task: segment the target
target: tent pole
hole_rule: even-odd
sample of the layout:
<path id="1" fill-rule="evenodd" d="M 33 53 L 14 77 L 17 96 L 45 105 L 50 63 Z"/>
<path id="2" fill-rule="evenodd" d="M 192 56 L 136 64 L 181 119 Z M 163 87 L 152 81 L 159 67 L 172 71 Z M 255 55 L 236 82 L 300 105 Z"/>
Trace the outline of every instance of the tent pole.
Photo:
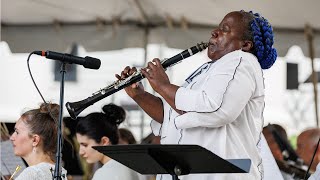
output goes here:
<path id="1" fill-rule="evenodd" d="M 311 58 L 312 74 L 312 79 L 314 95 L 315 110 L 315 114 L 316 118 L 315 117 L 317 127 L 319 127 L 318 112 L 318 90 L 317 85 L 318 81 L 317 72 L 315 72 L 314 66 L 314 59 L 315 55 L 314 46 L 313 39 L 314 41 L 314 36 L 312 28 L 309 24 L 306 24 L 305 27 L 305 33 L 307 40 L 309 52 L 310 60 Z"/>
<path id="2" fill-rule="evenodd" d="M 144 65 L 147 65 L 148 57 L 148 49 L 147 49 L 149 38 L 149 29 L 148 25 L 145 25 L 144 32 Z M 140 130 L 141 136 L 143 139 L 144 135 L 144 124 L 145 114 L 142 110 L 141 117 Z"/>
<path id="3" fill-rule="evenodd" d="M 140 18 L 141 23 L 144 28 L 144 65 L 147 65 L 147 58 L 148 52 L 147 48 L 149 39 L 149 30 L 150 23 L 149 18 L 143 8 L 140 1 L 138 0 L 132 0 L 128 2 L 131 3 L 132 3 L 134 8 L 138 14 Z M 143 139 L 144 135 L 144 124 L 145 114 L 142 110 L 141 118 L 140 129 L 141 136 Z"/>

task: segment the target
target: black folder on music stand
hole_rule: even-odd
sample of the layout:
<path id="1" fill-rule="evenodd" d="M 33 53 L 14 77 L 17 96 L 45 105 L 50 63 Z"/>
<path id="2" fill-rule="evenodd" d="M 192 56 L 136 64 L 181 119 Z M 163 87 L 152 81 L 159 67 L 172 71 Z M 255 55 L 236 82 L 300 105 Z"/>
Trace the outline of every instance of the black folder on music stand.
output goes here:
<path id="1" fill-rule="evenodd" d="M 93 148 L 102 153 L 128 167 L 142 174 L 168 174 L 172 175 L 173 179 L 178 179 L 178 175 L 184 175 L 192 173 L 248 173 L 250 169 L 251 161 L 250 159 L 223 159 L 210 151 L 198 145 L 114 145 L 110 146 L 94 146 Z"/>

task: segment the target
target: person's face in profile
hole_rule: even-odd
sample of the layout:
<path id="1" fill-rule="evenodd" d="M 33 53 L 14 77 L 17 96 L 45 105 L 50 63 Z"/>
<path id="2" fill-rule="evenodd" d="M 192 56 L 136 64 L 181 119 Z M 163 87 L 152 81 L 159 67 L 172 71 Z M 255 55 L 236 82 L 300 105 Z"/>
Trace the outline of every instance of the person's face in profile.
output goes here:
<path id="1" fill-rule="evenodd" d="M 15 129 L 14 133 L 11 135 L 10 139 L 12 142 L 14 150 L 14 154 L 17 156 L 24 157 L 31 153 L 32 153 L 33 147 L 33 138 L 30 134 L 30 132 L 29 128 L 22 118 L 20 118 L 15 125 L 14 129 Z"/>
<path id="2" fill-rule="evenodd" d="M 78 141 L 80 145 L 79 151 L 79 155 L 83 157 L 86 161 L 88 163 L 94 163 L 102 160 L 104 155 L 101 153 L 92 148 L 92 146 L 101 146 L 101 144 L 96 142 L 96 141 L 92 139 L 85 135 L 82 135 L 78 133 L 76 135 Z"/>
<path id="3" fill-rule="evenodd" d="M 245 25 L 243 23 L 242 18 L 242 14 L 239 12 L 232 12 L 228 14 L 227 14 L 221 22 L 218 28 L 213 30 L 211 33 L 211 37 L 209 40 L 209 45 L 207 53 L 208 57 L 212 60 L 216 60 L 220 58 L 228 53 L 233 51 L 236 50 L 241 49 L 242 43 L 242 39 Z"/>

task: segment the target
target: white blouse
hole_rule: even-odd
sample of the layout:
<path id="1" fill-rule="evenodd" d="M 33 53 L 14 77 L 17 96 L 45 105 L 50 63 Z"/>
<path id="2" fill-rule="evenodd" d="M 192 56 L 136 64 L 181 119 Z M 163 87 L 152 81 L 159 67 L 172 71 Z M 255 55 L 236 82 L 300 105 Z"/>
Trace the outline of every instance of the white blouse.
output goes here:
<path id="1" fill-rule="evenodd" d="M 307 179 L 310 180 L 320 180 L 320 163 L 319 163 L 316 168 L 316 172 L 315 170 L 314 174 L 313 174 Z"/>
<path id="2" fill-rule="evenodd" d="M 123 165 L 116 161 L 112 159 L 111 159 L 100 168 L 96 171 L 92 179 L 93 180 L 139 180 L 139 178 L 138 173 Z"/>
<path id="3" fill-rule="evenodd" d="M 56 165 L 43 162 L 36 165 L 30 166 L 23 170 L 20 175 L 16 178 L 13 179 L 17 180 L 51 180 L 53 179 L 54 169 L 55 166 Z M 62 180 L 66 180 L 67 178 L 67 172 L 63 167 L 62 169 Z"/>
<path id="4" fill-rule="evenodd" d="M 239 50 L 227 54 L 215 62 L 209 62 L 204 64 L 189 77 L 184 85 L 177 90 L 175 98 L 175 102 L 176 108 L 187 113 L 180 115 L 177 113 L 163 100 L 164 108 L 164 119 L 162 125 L 152 120 L 151 127 L 155 135 L 161 135 L 161 144 L 194 144 L 199 145 L 211 151 L 224 159 L 232 159 L 247 158 L 251 159 L 251 167 L 249 173 L 234 174 L 194 174 L 178 177 L 182 180 L 189 180 L 193 179 L 202 180 L 216 180 L 239 179 L 251 180 L 262 179 L 263 175 L 262 159 L 259 154 L 260 152 L 258 145 L 261 138 L 263 123 L 264 97 L 264 82 L 262 70 L 256 57 L 250 53 Z M 163 175 L 158 175 L 157 179 L 171 179 L 171 176 Z"/>

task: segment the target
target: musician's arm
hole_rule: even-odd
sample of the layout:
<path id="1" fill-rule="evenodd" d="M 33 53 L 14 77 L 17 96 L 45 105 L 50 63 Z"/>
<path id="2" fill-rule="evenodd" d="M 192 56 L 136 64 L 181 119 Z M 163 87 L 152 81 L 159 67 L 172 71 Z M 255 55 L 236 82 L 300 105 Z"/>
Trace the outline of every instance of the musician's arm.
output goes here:
<path id="1" fill-rule="evenodd" d="M 161 99 L 145 91 L 144 92 L 140 94 L 133 97 L 132 98 L 150 117 L 159 123 L 162 124 L 163 120 L 163 116 L 164 112 L 163 103 Z"/>
<path id="2" fill-rule="evenodd" d="M 142 83 L 138 82 L 139 83 L 134 83 L 129 86 L 125 88 L 126 93 L 147 113 L 150 117 L 161 124 L 162 124 L 164 111 L 162 100 L 160 98 L 153 95 L 145 91 L 143 86 Z M 134 67 L 130 68 L 132 67 L 127 66 L 121 73 L 121 75 L 115 74 L 117 75 L 115 75 L 118 80 L 122 80 L 135 73 L 138 70 Z"/>
<path id="3" fill-rule="evenodd" d="M 155 58 L 152 62 L 148 62 L 148 64 L 147 68 L 145 68 L 141 69 L 141 73 L 147 78 L 151 86 L 157 93 L 161 95 L 164 99 L 177 113 L 182 114 L 183 114 L 183 111 L 181 111 L 176 108 L 175 101 L 175 97 L 176 93 L 179 88 L 180 87 L 170 83 L 170 81 L 161 64 L 159 59 Z"/>
<path id="4" fill-rule="evenodd" d="M 175 103 L 175 99 L 176 93 L 179 88 L 180 87 L 173 84 L 169 84 L 165 86 L 162 86 L 161 90 L 158 90 L 158 92 L 175 111 L 180 114 L 184 114 L 186 112 L 177 109 Z"/>

